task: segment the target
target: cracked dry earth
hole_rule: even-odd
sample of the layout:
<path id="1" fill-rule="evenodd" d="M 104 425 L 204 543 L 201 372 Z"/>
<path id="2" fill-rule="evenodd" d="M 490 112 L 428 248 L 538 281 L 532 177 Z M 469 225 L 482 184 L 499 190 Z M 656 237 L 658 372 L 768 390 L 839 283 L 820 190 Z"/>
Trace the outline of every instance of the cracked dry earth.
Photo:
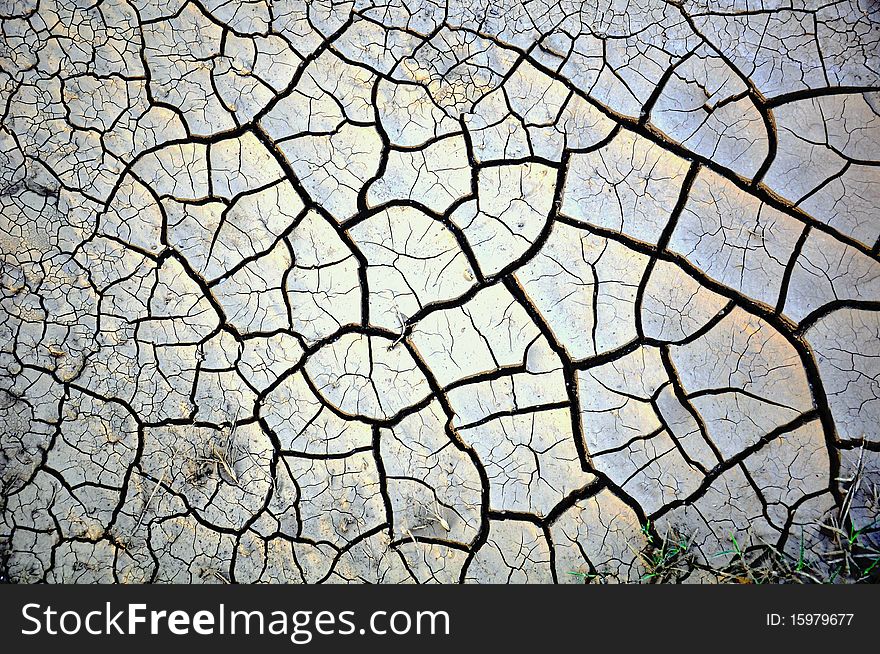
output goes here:
<path id="1" fill-rule="evenodd" d="M 871 531 L 880 472 L 880 7 L 874 0 L 699 0 L 622 2 L 194 0 L 0 0 L 0 245 L 2 273 L 0 324 L 0 534 L 4 577 L 16 582 L 578 582 L 588 573 L 609 581 L 641 581 L 649 572 L 645 554 L 671 533 L 688 537 L 693 558 L 687 581 L 705 581 L 730 561 L 730 539 L 820 561 L 834 544 L 824 525 L 846 510 L 847 526 Z"/>

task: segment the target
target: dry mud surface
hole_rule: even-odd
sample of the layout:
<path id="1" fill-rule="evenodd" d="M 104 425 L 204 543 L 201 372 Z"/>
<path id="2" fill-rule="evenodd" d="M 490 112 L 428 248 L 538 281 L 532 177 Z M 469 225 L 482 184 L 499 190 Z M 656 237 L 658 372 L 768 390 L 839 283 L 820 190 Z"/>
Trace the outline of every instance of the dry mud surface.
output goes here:
<path id="1" fill-rule="evenodd" d="M 622 2 L 187 0 L 0 0 L 0 444 L 2 575 L 13 582 L 566 582 L 651 580 L 662 539 L 688 543 L 687 581 L 707 581 L 737 557 L 730 543 L 809 561 L 818 571 L 837 545 L 829 523 L 871 538 L 880 474 L 880 7 L 874 0 L 699 0 Z"/>

